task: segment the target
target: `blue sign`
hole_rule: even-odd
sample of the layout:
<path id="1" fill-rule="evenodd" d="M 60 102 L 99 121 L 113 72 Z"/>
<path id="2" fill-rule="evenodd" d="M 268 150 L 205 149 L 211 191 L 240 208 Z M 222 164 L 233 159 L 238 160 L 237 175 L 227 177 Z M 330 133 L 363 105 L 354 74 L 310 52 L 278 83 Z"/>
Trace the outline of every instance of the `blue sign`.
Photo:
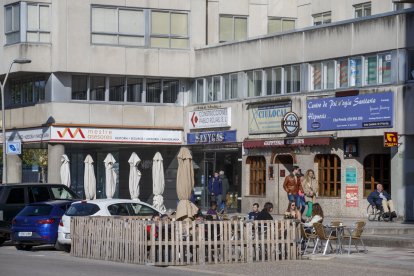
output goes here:
<path id="1" fill-rule="evenodd" d="M 317 131 L 337 130 L 356 129 L 379 128 L 389 128 L 393 127 L 393 92 L 366 94 L 356 96 L 324 98 L 318 99 L 307 100 L 307 132 Z"/>
<path id="2" fill-rule="evenodd" d="M 187 144 L 206 144 L 223 143 L 236 142 L 236 130 L 231 130 L 233 131 L 224 131 L 208 132 L 204 132 L 188 133 L 187 136 Z"/>

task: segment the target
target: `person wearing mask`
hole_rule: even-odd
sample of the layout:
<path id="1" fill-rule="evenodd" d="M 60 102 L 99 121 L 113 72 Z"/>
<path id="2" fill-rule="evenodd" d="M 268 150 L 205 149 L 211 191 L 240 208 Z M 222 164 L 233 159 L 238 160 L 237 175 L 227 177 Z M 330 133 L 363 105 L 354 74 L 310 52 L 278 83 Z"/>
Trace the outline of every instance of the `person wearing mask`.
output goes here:
<path id="1" fill-rule="evenodd" d="M 255 220 L 273 220 L 273 218 L 271 214 L 273 211 L 273 204 L 270 202 L 266 202 L 262 210 L 257 216 Z"/>

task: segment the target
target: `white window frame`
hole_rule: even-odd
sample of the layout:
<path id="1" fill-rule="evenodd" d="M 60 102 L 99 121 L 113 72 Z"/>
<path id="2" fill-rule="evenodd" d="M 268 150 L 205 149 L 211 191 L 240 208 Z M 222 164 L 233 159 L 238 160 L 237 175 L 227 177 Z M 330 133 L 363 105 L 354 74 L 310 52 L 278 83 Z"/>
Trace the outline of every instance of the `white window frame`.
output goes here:
<path id="1" fill-rule="evenodd" d="M 235 39 L 235 19 L 239 18 L 247 20 L 246 21 L 246 40 L 249 36 L 248 30 L 249 28 L 249 23 L 248 16 L 237 15 L 221 14 L 219 16 L 219 26 L 218 30 L 219 38 L 219 43 L 235 41 L 239 41 Z M 221 28 L 220 23 L 220 19 L 223 17 L 232 18 L 232 39 L 230 40 L 220 40 L 220 30 Z"/>
<path id="2" fill-rule="evenodd" d="M 363 3 L 357 4 L 353 6 L 354 8 L 354 17 L 356 18 L 360 18 L 364 17 L 369 16 L 372 14 L 372 3 L 370 2 L 367 2 Z M 357 13 L 360 9 L 362 12 L 362 16 L 358 17 L 357 14 Z M 368 16 L 366 13 L 368 9 L 369 7 L 370 13 Z"/>
<path id="3" fill-rule="evenodd" d="M 280 17 L 268 17 L 267 32 L 267 34 L 273 34 L 280 33 L 278 32 L 274 32 L 270 33 L 269 28 L 269 24 L 270 20 L 280 20 L 281 22 L 281 29 L 283 30 L 279 31 L 281 32 L 290 31 L 288 30 L 284 30 L 283 27 L 283 22 L 286 21 L 293 21 L 294 25 L 294 28 L 292 30 L 296 29 L 296 18 Z"/>
<path id="4" fill-rule="evenodd" d="M 313 25 L 316 26 L 327 24 L 331 23 L 332 21 L 332 11 L 328 11 L 326 12 L 315 14 L 312 15 Z M 315 19 L 317 17 L 321 16 L 322 18 L 323 19 L 319 22 L 321 22 L 320 24 L 316 24 Z M 325 16 L 326 18 L 329 14 L 330 19 L 329 22 L 326 22 L 325 20 Z"/>
<path id="5" fill-rule="evenodd" d="M 19 43 L 21 42 L 22 22 L 21 23 L 22 15 L 22 7 L 21 2 L 17 2 L 6 6 L 5 5 L 3 10 L 4 14 L 4 32 L 6 39 L 6 45 L 10 44 Z M 6 10 L 10 8 L 11 10 L 12 20 L 11 26 L 11 30 L 6 30 L 7 25 Z M 19 9 L 19 17 L 16 21 L 20 24 L 19 25 L 17 29 L 14 29 L 15 15 L 15 10 L 17 6 Z M 11 42 L 7 42 L 7 37 L 8 35 L 12 35 L 15 34 L 19 34 L 19 38 L 15 41 Z"/>
<path id="6" fill-rule="evenodd" d="M 150 11 L 150 18 L 148 22 L 149 28 L 148 41 L 148 47 L 155 48 L 162 48 L 164 47 L 159 47 L 151 46 L 150 42 L 151 38 L 168 38 L 169 40 L 169 47 L 167 48 L 176 49 L 189 49 L 190 45 L 190 38 L 189 34 L 190 32 L 190 28 L 189 19 L 190 17 L 188 12 L 177 11 L 165 10 L 157 10 L 153 9 L 151 10 Z M 169 25 L 170 29 L 169 30 L 169 34 L 154 34 L 151 32 L 152 28 L 151 23 L 152 25 L 152 13 L 154 12 L 159 12 L 168 13 L 169 15 Z M 187 35 L 185 36 L 175 35 L 171 34 L 171 14 L 186 14 L 187 16 Z M 171 45 L 171 40 L 173 39 L 186 39 L 188 42 L 188 47 L 186 48 L 172 48 Z"/>
<path id="7" fill-rule="evenodd" d="M 28 23 L 27 25 L 27 29 L 25 33 L 26 34 L 26 41 L 28 41 L 31 43 L 50 43 L 51 41 L 51 25 L 52 23 L 51 18 L 52 20 L 51 13 L 51 5 L 43 3 L 27 3 L 27 10 L 26 14 L 27 18 L 26 17 L 27 22 L 30 22 L 28 18 L 29 14 L 28 10 L 29 6 L 35 6 L 37 9 L 37 17 L 39 29 L 29 29 Z M 40 28 L 40 7 L 48 7 L 49 19 L 49 30 L 43 29 Z M 27 34 L 30 33 L 37 33 L 38 39 L 38 41 L 29 41 L 27 38 Z M 43 34 L 49 34 L 49 41 L 47 42 L 41 42 L 40 39 L 40 35 Z"/>

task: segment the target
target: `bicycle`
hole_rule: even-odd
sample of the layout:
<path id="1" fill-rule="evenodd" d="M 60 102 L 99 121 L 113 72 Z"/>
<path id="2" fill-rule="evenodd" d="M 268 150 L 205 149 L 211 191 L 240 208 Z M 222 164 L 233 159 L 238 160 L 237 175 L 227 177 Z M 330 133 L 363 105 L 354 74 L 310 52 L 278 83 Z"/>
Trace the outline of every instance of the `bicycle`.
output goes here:
<path id="1" fill-rule="evenodd" d="M 370 203 L 367 208 L 367 217 L 369 221 L 381 221 L 381 219 L 386 222 L 390 221 L 390 217 L 389 216 L 385 216 L 385 214 L 382 208 L 383 207 L 376 206 L 378 207 L 372 206 Z"/>

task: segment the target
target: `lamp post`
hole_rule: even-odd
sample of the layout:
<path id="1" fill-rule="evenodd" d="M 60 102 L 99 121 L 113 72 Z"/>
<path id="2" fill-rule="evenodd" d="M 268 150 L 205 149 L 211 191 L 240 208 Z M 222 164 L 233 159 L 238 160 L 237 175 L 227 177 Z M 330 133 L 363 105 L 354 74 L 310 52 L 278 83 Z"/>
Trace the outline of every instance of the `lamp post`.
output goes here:
<path id="1" fill-rule="evenodd" d="M 8 71 L 2 84 L 0 81 L 1 98 L 2 118 L 2 151 L 3 171 L 2 182 L 3 184 L 7 183 L 7 168 L 6 149 L 6 142 L 5 121 L 5 111 L 4 92 L 6 81 L 7 83 L 8 76 L 11 70 L 14 63 L 21 64 L 31 63 L 31 60 L 26 58 L 16 58 L 18 59 L 14 59 L 11 63 Z"/>

